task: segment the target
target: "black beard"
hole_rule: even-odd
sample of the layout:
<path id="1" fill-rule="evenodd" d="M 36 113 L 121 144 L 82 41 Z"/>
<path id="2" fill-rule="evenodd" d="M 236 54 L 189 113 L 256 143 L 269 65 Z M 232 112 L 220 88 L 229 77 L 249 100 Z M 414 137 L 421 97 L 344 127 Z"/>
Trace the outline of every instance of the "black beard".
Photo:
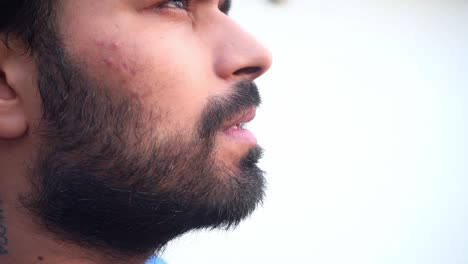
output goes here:
<path id="1" fill-rule="evenodd" d="M 56 238 L 102 253 L 122 256 L 148 256 L 160 250 L 172 239 L 190 230 L 208 228 L 228 228 L 236 226 L 241 220 L 250 215 L 264 197 L 264 174 L 256 165 L 261 156 L 261 147 L 252 148 L 235 169 L 230 168 L 221 160 L 215 158 L 215 133 L 226 120 L 246 109 L 261 104 L 257 87 L 252 82 L 243 81 L 234 86 L 231 95 L 210 99 L 199 121 L 199 127 L 191 133 L 168 134 L 164 127 L 157 127 L 161 117 L 160 113 L 145 114 L 144 108 L 137 99 L 125 96 L 125 87 L 110 89 L 101 83 L 90 80 L 82 69 L 67 56 L 60 45 L 56 43 L 40 54 L 38 84 L 43 101 L 43 118 L 37 129 L 41 141 L 35 162 L 31 167 L 31 191 L 21 197 L 21 201 L 37 218 L 46 230 L 55 234 Z"/>

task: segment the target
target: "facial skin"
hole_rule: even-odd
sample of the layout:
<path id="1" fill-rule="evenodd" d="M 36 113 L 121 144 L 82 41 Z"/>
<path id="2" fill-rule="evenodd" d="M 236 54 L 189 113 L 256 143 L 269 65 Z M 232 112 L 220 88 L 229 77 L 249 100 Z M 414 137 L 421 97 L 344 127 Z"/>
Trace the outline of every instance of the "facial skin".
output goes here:
<path id="1" fill-rule="evenodd" d="M 233 226 L 250 214 L 263 197 L 263 174 L 256 164 L 262 151 L 251 138 L 226 131 L 243 115 L 252 111 L 261 101 L 253 81 L 270 68 L 271 55 L 219 9 L 227 3 L 211 0 L 180 1 L 140 0 L 62 0 L 57 9 L 56 38 L 52 38 L 34 58 L 23 52 L 21 43 L 14 40 L 12 49 L 0 46 L 0 165 L 3 171 L 0 177 L 0 198 L 4 220 L 2 224 L 8 227 L 8 254 L 0 256 L 8 263 L 140 263 L 175 237 L 192 229 Z M 46 101 L 53 95 L 61 100 L 53 104 Z"/>

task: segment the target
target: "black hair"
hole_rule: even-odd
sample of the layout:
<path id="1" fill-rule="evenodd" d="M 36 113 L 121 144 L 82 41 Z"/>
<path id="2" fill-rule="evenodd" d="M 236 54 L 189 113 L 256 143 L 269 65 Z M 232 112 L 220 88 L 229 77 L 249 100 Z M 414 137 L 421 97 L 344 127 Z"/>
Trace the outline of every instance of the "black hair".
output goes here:
<path id="1" fill-rule="evenodd" d="M 0 33 L 1 39 L 7 47 L 9 37 L 14 36 L 23 42 L 28 51 L 34 52 L 41 48 L 41 40 L 46 34 L 51 32 L 53 21 L 53 0 L 1 0 L 0 5 Z"/>

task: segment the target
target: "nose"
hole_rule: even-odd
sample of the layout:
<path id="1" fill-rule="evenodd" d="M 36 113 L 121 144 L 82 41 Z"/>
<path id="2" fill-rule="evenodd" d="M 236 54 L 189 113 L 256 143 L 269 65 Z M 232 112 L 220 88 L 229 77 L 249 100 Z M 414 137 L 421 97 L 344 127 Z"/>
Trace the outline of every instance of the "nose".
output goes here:
<path id="1" fill-rule="evenodd" d="M 215 51 L 214 69 L 216 73 L 220 78 L 228 80 L 254 80 L 266 72 L 271 67 L 272 61 L 272 56 L 270 52 L 252 36 L 246 32 L 236 23 L 226 16 L 222 16 L 220 24 L 216 24 Z"/>

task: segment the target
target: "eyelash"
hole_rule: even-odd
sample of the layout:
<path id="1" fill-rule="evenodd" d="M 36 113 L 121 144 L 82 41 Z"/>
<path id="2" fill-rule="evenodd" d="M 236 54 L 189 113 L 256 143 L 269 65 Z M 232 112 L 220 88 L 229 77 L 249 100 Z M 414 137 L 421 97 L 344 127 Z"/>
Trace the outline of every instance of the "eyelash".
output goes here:
<path id="1" fill-rule="evenodd" d="M 170 0 L 164 2 L 157 6 L 160 8 L 179 9 L 181 9 L 185 11 L 189 11 L 190 9 L 191 4 L 192 0 Z M 220 8 L 220 12 L 221 10 L 224 14 L 228 15 L 230 9 L 230 5 L 231 1 L 226 0 Z M 172 2 L 179 2 L 183 3 L 184 7 L 180 7 L 168 6 L 167 4 L 171 3 Z"/>
<path id="2" fill-rule="evenodd" d="M 157 6 L 160 8 L 165 8 L 178 9 L 189 10 L 189 6 L 190 2 L 187 0 L 169 0 L 164 2 Z M 177 7 L 177 5 L 173 6 L 170 6 L 167 4 L 172 3 L 176 3 L 174 2 L 179 2 L 183 4 L 185 6 L 183 7 Z"/>

